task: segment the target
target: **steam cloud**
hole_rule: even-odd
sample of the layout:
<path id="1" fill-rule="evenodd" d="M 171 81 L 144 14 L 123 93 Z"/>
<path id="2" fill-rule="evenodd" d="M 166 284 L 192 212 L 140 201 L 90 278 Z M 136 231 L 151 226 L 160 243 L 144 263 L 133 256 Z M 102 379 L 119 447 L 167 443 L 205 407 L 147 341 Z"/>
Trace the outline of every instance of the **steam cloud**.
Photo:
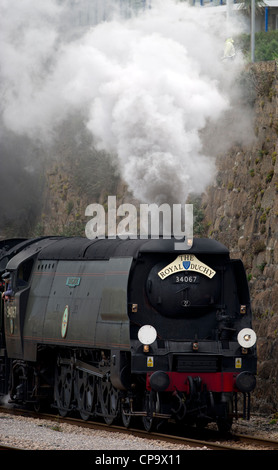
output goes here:
<path id="1" fill-rule="evenodd" d="M 105 150 L 116 156 L 120 172 L 135 197 L 144 202 L 184 203 L 190 193 L 202 193 L 212 180 L 215 172 L 214 157 L 205 153 L 200 134 L 208 122 L 217 122 L 230 107 L 228 90 L 232 80 L 230 68 L 226 69 L 220 61 L 225 39 L 233 30 L 226 31 L 225 19 L 217 14 L 214 8 L 194 8 L 183 2 L 178 3 L 173 0 L 152 0 L 152 8 L 125 19 L 117 15 L 117 1 L 111 2 L 115 16 L 109 20 L 83 30 L 74 28 L 74 9 L 79 2 L 47 0 L 0 0 L 1 80 L 1 117 L 4 128 L 11 132 L 47 143 L 53 136 L 59 124 L 75 113 L 82 113 L 86 125 L 92 134 L 97 148 Z"/>

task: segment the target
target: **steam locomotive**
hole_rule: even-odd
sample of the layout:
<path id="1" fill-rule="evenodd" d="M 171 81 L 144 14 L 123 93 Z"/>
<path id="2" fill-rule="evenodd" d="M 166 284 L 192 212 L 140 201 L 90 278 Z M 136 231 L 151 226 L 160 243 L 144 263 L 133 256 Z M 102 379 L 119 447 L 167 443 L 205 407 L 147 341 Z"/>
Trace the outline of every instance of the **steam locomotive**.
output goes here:
<path id="1" fill-rule="evenodd" d="M 120 417 L 127 428 L 133 419 L 141 419 L 148 431 L 172 418 L 183 424 L 205 425 L 215 421 L 221 431 L 229 430 L 238 411 L 238 395 L 246 418 L 250 417 L 250 394 L 256 386 L 256 335 L 252 328 L 252 318 L 248 286 L 242 261 L 230 258 L 228 248 L 213 240 L 195 238 L 186 248 L 172 239 L 99 239 L 46 237 L 37 239 L 4 240 L 0 242 L 0 269 L 2 294 L 0 324 L 0 395 L 9 395 L 11 402 L 33 407 L 37 410 L 44 405 L 55 407 L 62 416 L 78 412 L 84 420 L 100 416 L 108 425 Z"/>

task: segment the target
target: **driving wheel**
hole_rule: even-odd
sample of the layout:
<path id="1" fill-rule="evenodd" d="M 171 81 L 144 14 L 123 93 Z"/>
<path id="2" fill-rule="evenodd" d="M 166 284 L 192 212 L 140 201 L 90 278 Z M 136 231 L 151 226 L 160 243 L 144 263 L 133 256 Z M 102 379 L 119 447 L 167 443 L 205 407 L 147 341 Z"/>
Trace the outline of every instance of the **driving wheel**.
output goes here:
<path id="1" fill-rule="evenodd" d="M 106 378 L 98 380 L 98 398 L 100 405 L 101 409 L 101 413 L 103 417 L 106 424 L 110 425 L 114 420 L 117 416 L 118 412 L 119 392 L 106 377 Z"/>
<path id="2" fill-rule="evenodd" d="M 72 386 L 73 382 L 72 377 L 72 368 L 68 365 L 63 365 L 57 364 L 55 374 L 54 396 L 59 412 L 61 416 L 65 417 L 70 410 L 71 401 L 72 395 Z"/>
<path id="3" fill-rule="evenodd" d="M 81 370 L 77 370 L 75 380 L 75 394 L 77 405 L 80 415 L 83 420 L 88 420 L 93 411 L 94 404 L 95 400 L 95 377 L 92 375 L 85 372 Z"/>

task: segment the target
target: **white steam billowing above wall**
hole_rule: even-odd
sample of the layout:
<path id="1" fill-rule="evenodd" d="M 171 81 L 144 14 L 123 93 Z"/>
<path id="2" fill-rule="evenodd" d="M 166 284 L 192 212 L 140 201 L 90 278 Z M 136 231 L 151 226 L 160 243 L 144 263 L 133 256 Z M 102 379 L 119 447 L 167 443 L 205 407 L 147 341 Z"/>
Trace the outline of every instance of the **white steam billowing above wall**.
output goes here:
<path id="1" fill-rule="evenodd" d="M 1 89 L 1 112 L 3 124 L 9 131 L 41 139 L 46 143 L 54 135 L 58 125 L 74 112 L 82 113 L 86 125 L 93 135 L 97 148 L 106 150 L 117 157 L 117 163 L 121 174 L 136 198 L 147 203 L 175 202 L 184 203 L 191 192 L 202 193 L 215 175 L 214 159 L 212 155 L 206 155 L 202 145 L 200 134 L 208 122 L 217 122 L 230 105 L 228 92 L 232 68 L 226 68 L 221 61 L 224 42 L 227 34 L 225 18 L 219 16 L 214 8 L 194 8 L 185 3 L 179 3 L 172 0 L 152 0 L 152 9 L 143 11 L 138 15 L 125 19 L 118 17 L 86 29 L 74 31 L 68 19 L 73 17 L 74 3 L 69 1 L 60 2 L 53 0 L 0 0 L 0 11 L 1 67 L 0 71 Z"/>

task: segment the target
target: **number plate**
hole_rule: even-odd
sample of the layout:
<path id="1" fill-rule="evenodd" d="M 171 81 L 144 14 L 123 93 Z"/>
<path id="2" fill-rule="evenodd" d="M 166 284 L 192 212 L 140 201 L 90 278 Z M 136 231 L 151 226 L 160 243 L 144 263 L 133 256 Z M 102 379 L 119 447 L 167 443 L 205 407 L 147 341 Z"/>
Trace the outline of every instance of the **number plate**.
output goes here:
<path id="1" fill-rule="evenodd" d="M 195 275 L 189 275 L 185 274 L 187 275 L 175 275 L 173 280 L 175 284 L 187 283 L 192 284 L 198 284 L 199 282 L 199 276 Z"/>

